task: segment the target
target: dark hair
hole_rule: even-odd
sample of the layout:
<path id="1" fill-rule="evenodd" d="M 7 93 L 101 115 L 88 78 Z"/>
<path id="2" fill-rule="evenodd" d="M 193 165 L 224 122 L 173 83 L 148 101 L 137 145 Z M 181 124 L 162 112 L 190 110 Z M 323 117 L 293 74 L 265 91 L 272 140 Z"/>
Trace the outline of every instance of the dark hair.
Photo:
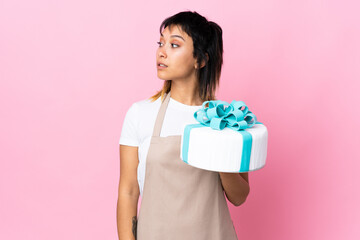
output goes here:
<path id="1" fill-rule="evenodd" d="M 199 95 L 203 101 L 216 100 L 215 95 L 216 88 L 218 87 L 223 61 L 223 49 L 222 30 L 220 26 L 214 22 L 208 20 L 196 12 L 187 11 L 183 11 L 165 19 L 160 26 L 160 34 L 165 27 L 170 27 L 177 25 L 192 38 L 194 50 L 193 55 L 199 64 L 205 61 L 205 66 L 201 68 L 197 68 L 196 74 L 198 79 L 198 85 Z M 169 92 L 171 88 L 171 80 L 165 80 L 163 88 L 150 98 L 154 101 L 161 96 L 161 101 L 163 98 L 165 93 Z M 206 59 L 208 54 L 208 60 Z"/>

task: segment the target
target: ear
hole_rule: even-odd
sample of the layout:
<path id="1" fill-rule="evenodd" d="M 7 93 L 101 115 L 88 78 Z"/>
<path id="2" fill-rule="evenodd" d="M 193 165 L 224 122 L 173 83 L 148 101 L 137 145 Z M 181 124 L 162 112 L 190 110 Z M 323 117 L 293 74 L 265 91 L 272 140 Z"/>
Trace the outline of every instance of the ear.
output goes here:
<path id="1" fill-rule="evenodd" d="M 205 53 L 206 57 L 206 63 L 205 60 L 203 60 L 200 68 L 204 67 L 208 61 L 209 60 L 209 56 L 208 53 Z"/>

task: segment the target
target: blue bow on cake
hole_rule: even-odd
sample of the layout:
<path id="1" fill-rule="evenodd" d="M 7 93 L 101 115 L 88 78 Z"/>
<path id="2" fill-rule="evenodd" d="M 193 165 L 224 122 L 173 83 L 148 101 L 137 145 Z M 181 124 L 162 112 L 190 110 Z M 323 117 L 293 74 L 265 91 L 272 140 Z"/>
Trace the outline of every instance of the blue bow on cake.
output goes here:
<path id="1" fill-rule="evenodd" d="M 240 131 L 244 129 L 252 127 L 254 124 L 258 123 L 255 115 L 251 112 L 243 101 L 237 101 L 233 100 L 230 104 L 228 102 L 219 100 L 204 101 L 201 109 L 197 110 L 194 114 L 195 119 L 204 125 L 209 126 L 213 129 L 217 130 L 221 130 L 227 127 L 231 129 L 236 131 Z M 204 108 L 206 103 L 209 103 L 208 107 Z M 244 109 L 240 108 L 244 107 Z"/>

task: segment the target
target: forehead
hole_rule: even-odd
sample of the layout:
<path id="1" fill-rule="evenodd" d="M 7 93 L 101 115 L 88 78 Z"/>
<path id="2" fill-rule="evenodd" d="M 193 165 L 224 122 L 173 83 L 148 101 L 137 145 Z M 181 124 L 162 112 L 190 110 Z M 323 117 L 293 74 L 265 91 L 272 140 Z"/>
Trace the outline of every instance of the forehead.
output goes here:
<path id="1" fill-rule="evenodd" d="M 179 39 L 183 38 L 184 42 L 185 41 L 190 38 L 186 33 L 187 32 L 182 31 L 181 27 L 177 25 L 171 25 L 169 29 L 169 26 L 168 26 L 165 28 L 164 29 L 160 35 L 160 37 L 169 38 L 169 37 L 173 38 L 177 38 Z"/>

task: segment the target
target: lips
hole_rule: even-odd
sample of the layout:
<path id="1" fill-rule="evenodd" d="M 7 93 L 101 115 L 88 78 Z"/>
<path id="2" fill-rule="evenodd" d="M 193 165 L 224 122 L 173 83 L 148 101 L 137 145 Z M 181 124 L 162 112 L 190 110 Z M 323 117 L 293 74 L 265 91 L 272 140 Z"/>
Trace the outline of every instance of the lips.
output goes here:
<path id="1" fill-rule="evenodd" d="M 158 62 L 157 64 L 159 67 L 161 63 L 162 65 L 160 66 L 164 65 L 165 67 L 169 67 L 168 66 L 161 62 Z"/>

